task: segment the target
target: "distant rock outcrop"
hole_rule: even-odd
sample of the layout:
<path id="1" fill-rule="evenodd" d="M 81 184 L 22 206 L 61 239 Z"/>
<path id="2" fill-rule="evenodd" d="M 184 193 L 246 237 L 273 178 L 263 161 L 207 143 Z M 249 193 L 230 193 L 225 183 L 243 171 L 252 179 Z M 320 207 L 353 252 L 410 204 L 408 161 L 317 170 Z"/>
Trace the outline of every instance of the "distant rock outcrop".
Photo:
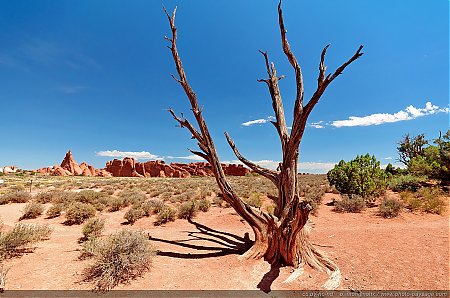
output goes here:
<path id="1" fill-rule="evenodd" d="M 158 160 L 143 162 L 137 162 L 134 158 L 126 157 L 121 160 L 117 159 L 107 162 L 105 169 L 96 169 L 85 162 L 78 164 L 74 159 L 71 151 L 69 149 L 60 165 L 56 165 L 52 167 L 46 167 L 35 170 L 35 172 L 45 175 L 62 176 L 71 176 L 75 175 L 107 177 L 162 177 L 185 178 L 193 176 L 214 176 L 212 167 L 209 163 L 203 162 L 187 163 L 174 163 L 166 164 L 163 160 Z M 232 164 L 221 164 L 226 175 L 239 176 L 244 176 L 251 171 L 242 165 Z"/>
<path id="2" fill-rule="evenodd" d="M 124 158 L 123 160 L 115 159 L 106 163 L 106 170 L 116 177 L 164 177 L 185 178 L 193 176 L 213 176 L 213 171 L 210 164 L 205 162 L 199 162 L 186 164 L 182 163 L 175 163 L 167 164 L 163 161 L 158 160 L 145 162 L 146 163 L 137 162 L 132 158 Z M 222 166 L 226 175 L 240 176 L 244 176 L 250 171 L 242 165 L 230 164 L 222 164 Z"/>
<path id="3" fill-rule="evenodd" d="M 5 166 L 2 168 L 0 168 L 2 173 L 7 174 L 11 173 L 15 173 L 20 170 L 19 169 L 17 166 Z"/>
<path id="4" fill-rule="evenodd" d="M 94 167 L 84 162 L 79 165 L 74 159 L 70 149 L 66 154 L 63 160 L 60 165 L 56 165 L 52 167 L 48 167 L 37 169 L 35 172 L 46 175 L 61 176 L 83 175 L 84 176 L 96 176 L 111 177 L 111 173 L 105 174 L 107 173 L 97 171 Z"/>

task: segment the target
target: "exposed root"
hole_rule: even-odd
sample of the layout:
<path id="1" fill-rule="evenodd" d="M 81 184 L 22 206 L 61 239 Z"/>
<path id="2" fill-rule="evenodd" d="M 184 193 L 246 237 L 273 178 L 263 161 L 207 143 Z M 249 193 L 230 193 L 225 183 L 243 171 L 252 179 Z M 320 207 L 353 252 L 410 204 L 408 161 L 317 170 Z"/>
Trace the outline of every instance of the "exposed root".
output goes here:
<path id="1" fill-rule="evenodd" d="M 324 253 L 313 246 L 309 240 L 309 235 L 311 228 L 309 224 L 306 224 L 304 229 L 301 230 L 299 234 L 300 248 L 300 253 L 303 261 L 313 268 L 320 271 L 324 271 L 330 275 L 329 280 L 322 287 L 328 290 L 334 290 L 340 286 L 342 276 L 340 271 L 337 265 L 328 257 Z"/>
<path id="2" fill-rule="evenodd" d="M 250 249 L 241 255 L 238 256 L 238 260 L 258 259 L 262 258 L 264 255 L 264 253 L 267 249 L 268 248 L 262 249 L 263 248 L 259 245 L 255 245 L 255 243 Z"/>
<path id="3" fill-rule="evenodd" d="M 6 267 L 2 264 L 0 264 L 0 293 L 4 292 L 6 283 L 7 275 L 8 272 L 10 268 L 4 268 Z"/>
<path id="4" fill-rule="evenodd" d="M 303 267 L 298 267 L 300 268 L 295 269 L 293 273 L 284 281 L 281 283 L 290 283 L 294 281 L 301 276 L 304 272 L 304 271 Z"/>

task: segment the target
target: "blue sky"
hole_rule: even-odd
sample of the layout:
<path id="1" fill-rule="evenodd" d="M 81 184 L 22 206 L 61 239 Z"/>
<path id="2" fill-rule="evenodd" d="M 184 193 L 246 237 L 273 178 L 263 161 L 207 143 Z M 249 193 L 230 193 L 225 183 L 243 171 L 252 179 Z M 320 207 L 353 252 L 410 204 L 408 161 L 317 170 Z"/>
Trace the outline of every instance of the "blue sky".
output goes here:
<path id="1" fill-rule="evenodd" d="M 188 102 L 181 89 L 169 75 L 176 72 L 164 36 L 171 32 L 162 9 L 162 2 L 170 11 L 177 4 L 178 45 L 190 83 L 196 92 L 222 161 L 236 160 L 223 135 L 224 130 L 228 131 L 243 155 L 252 160 L 271 167 L 281 158 L 280 145 L 273 125 L 264 122 L 273 114 L 268 88 L 255 80 L 266 76 L 262 57 L 257 50 L 267 50 L 279 73 L 287 76 L 280 84 L 288 124 L 291 120 L 295 94 L 294 73 L 282 52 L 277 21 L 277 1 L 143 1 L 89 0 L 71 1 L 21 0 L 0 2 L 0 107 L 1 114 L 0 165 L 17 165 L 28 170 L 60 163 L 66 151 L 71 149 L 77 162 L 85 161 L 99 168 L 115 156 L 133 155 L 140 158 L 162 158 L 167 161 L 190 161 L 188 148 L 197 149 L 186 130 L 178 129 L 166 109 L 170 107 L 189 116 Z M 449 128 L 449 2 L 445 0 L 395 0 L 318 0 L 302 1 L 284 0 L 283 5 L 289 42 L 303 69 L 306 102 L 315 90 L 321 49 L 331 42 L 326 61 L 329 73 L 350 57 L 361 43 L 365 45 L 363 57 L 348 67 L 344 73 L 332 83 L 312 113 L 300 147 L 301 171 L 324 172 L 336 161 L 353 159 L 357 154 L 372 153 L 384 164 L 396 161 L 396 143 L 407 133 L 425 133 L 430 139 Z"/>

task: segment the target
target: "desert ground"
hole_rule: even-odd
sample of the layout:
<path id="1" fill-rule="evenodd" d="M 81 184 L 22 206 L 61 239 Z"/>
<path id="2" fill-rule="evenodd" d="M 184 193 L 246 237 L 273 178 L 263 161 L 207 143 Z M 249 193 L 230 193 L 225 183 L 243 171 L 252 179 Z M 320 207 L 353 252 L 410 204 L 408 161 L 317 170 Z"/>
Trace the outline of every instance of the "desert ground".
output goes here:
<path id="1" fill-rule="evenodd" d="M 124 220 L 124 215 L 130 206 L 115 212 L 101 211 L 96 215 L 106 220 L 104 236 L 123 229 L 139 230 L 147 234 L 150 242 L 156 250 L 150 269 L 141 276 L 127 283 L 118 285 L 115 289 L 149 289 L 153 290 L 180 289 L 204 290 L 217 289 L 243 289 L 268 291 L 286 289 L 307 290 L 320 289 L 328 275 L 305 266 L 303 274 L 290 284 L 284 282 L 294 270 L 290 267 L 274 267 L 263 260 L 249 260 L 238 258 L 251 245 L 252 231 L 231 208 L 220 206 L 213 201 L 217 191 L 212 178 L 165 179 L 161 178 L 105 178 L 36 176 L 30 177 L 6 176 L 2 192 L 8 187 L 20 185 L 29 191 L 32 178 L 31 193 L 36 194 L 51 189 L 62 189 L 72 191 L 87 189 L 98 191 L 108 187 L 113 195 L 129 187 L 143 190 L 148 198 L 160 196 L 173 203 L 167 193 L 180 197 L 182 193 L 174 188 L 182 183 L 185 191 L 203 187 L 212 189 L 205 197 L 213 203 L 208 212 L 200 212 L 191 220 L 180 219 L 157 226 L 153 225 L 156 215 L 141 218 L 131 225 Z M 331 203 L 339 198 L 339 194 L 326 191 L 317 210 L 317 215 L 310 216 L 313 226 L 311 241 L 329 255 L 339 265 L 342 275 L 341 289 L 368 290 L 372 289 L 399 290 L 422 289 L 449 290 L 449 224 L 448 209 L 441 215 L 409 211 L 405 209 L 396 218 L 384 218 L 378 215 L 376 206 L 364 210 L 360 213 L 336 213 Z M 94 284 L 83 280 L 83 270 L 94 261 L 90 259 L 80 260 L 82 225 L 64 225 L 64 214 L 48 220 L 44 214 L 34 219 L 27 219 L 19 222 L 47 224 L 53 229 L 49 239 L 38 243 L 21 255 L 7 259 L 4 263 L 9 269 L 5 290 L 28 289 L 48 290 L 53 289 L 92 289 Z M 6 231 L 18 223 L 26 203 L 8 203 L 0 206 L 0 215 Z M 242 189 L 249 185 L 261 192 L 271 192 L 261 177 L 234 177 L 231 181 Z M 318 178 L 313 175 L 301 179 L 324 181 L 323 175 Z M 267 196 L 262 201 L 262 209 L 267 205 Z M 389 196 L 398 197 L 398 194 L 388 191 Z M 45 203 L 45 209 L 53 204 Z"/>

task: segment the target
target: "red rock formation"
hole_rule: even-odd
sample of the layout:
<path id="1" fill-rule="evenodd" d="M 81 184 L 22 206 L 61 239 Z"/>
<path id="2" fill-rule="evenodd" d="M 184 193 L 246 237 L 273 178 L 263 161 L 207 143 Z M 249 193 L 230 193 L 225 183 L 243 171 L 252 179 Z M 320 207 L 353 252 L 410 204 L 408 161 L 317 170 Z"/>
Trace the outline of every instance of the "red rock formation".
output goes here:
<path id="1" fill-rule="evenodd" d="M 71 151 L 69 150 L 66 154 L 66 155 L 61 164 L 61 168 L 68 170 L 70 172 L 75 175 L 80 175 L 84 172 L 83 171 L 73 158 Z"/>
<path id="2" fill-rule="evenodd" d="M 79 165 L 82 171 L 82 175 L 85 176 L 96 176 L 96 171 L 94 167 L 90 165 L 85 162 L 84 162 Z"/>
<path id="3" fill-rule="evenodd" d="M 101 170 L 96 170 L 96 176 L 103 177 L 112 177 L 112 174 L 106 170 L 104 169 L 99 169 Z"/>

